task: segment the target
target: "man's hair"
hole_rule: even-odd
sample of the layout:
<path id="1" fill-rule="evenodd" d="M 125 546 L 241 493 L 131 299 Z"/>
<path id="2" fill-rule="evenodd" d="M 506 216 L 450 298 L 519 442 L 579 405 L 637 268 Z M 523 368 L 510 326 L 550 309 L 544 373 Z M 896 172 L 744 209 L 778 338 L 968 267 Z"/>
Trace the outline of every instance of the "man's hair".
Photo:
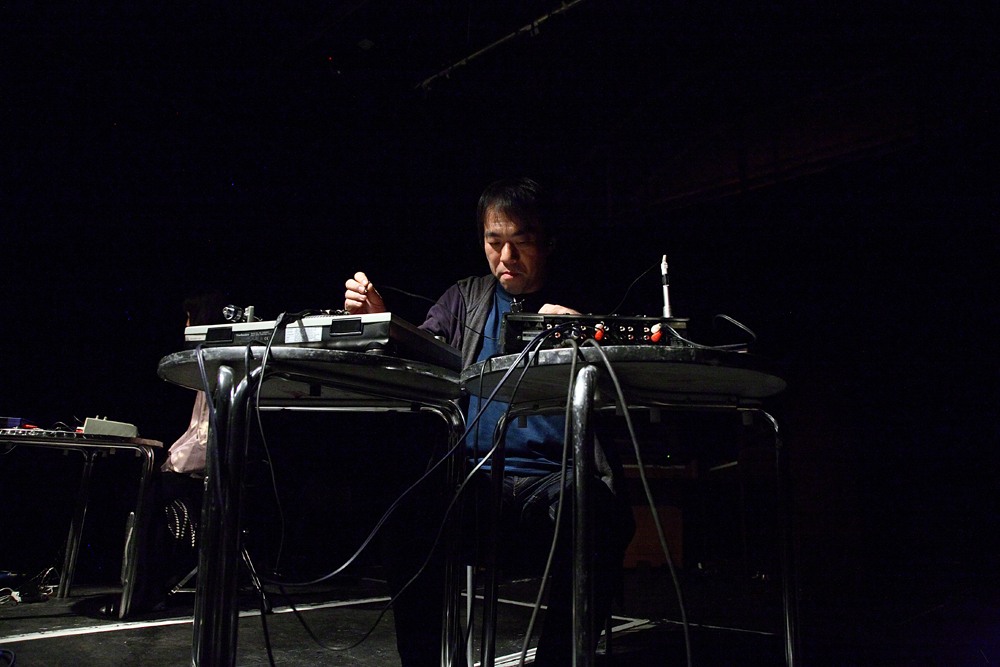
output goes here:
<path id="1" fill-rule="evenodd" d="M 479 237 L 478 242 L 482 243 L 485 233 L 485 224 L 488 213 L 492 209 L 521 224 L 525 230 L 539 235 L 541 241 L 546 242 L 556 237 L 555 217 L 550 214 L 548 201 L 540 185 L 532 179 L 522 177 L 499 180 L 489 185 L 484 191 L 479 199 L 477 220 Z"/>
<path id="2" fill-rule="evenodd" d="M 192 295 L 183 301 L 183 309 L 189 314 L 191 326 L 220 324 L 224 322 L 223 309 L 227 304 L 226 297 L 222 292 L 209 292 Z"/>

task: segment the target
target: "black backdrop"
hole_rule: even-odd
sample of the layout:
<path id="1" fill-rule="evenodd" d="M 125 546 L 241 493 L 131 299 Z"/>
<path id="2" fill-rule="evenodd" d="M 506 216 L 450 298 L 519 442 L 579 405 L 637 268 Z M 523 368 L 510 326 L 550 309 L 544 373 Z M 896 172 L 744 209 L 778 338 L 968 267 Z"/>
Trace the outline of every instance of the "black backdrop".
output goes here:
<path id="1" fill-rule="evenodd" d="M 989 116 L 995 105 L 991 42 L 981 35 L 982 17 L 946 12 L 903 15 L 880 7 L 812 18 L 779 9 L 752 16 L 715 4 L 704 17 L 594 2 L 533 40 L 512 41 L 421 93 L 412 85 L 507 30 L 453 19 L 446 8 L 429 5 L 411 26 L 373 2 L 365 14 L 321 21 L 264 4 L 238 9 L 221 4 L 173 15 L 164 7 L 137 10 L 95 3 L 67 12 L 17 10 L 3 37 L 15 55 L 5 72 L 2 204 L 5 320 L 0 366 L 0 414 L 30 418 L 43 426 L 96 415 L 136 423 L 144 436 L 171 442 L 187 424 L 191 395 L 156 378 L 156 361 L 181 345 L 183 297 L 202 289 L 221 289 L 268 319 L 283 311 L 340 305 L 344 278 L 362 267 L 379 283 L 434 297 L 455 279 L 484 269 L 471 229 L 477 193 L 496 176 L 526 173 L 551 186 L 569 219 L 558 249 L 588 311 L 606 312 L 664 251 L 670 255 L 675 313 L 689 317 L 696 335 L 727 337 L 711 328 L 715 313 L 728 314 L 758 332 L 757 351 L 778 361 L 791 386 L 777 404 L 795 452 L 800 538 L 814 585 L 890 568 L 919 572 L 990 572 L 997 555 L 997 357 L 990 340 L 996 328 L 996 142 Z M 625 177 L 634 192 L 663 177 L 656 164 L 687 134 L 707 135 L 747 113 L 888 70 L 913 74 L 917 125 L 900 141 L 779 182 L 665 204 L 616 209 L 608 185 Z M 659 289 L 653 272 L 638 282 L 621 313 L 656 314 Z M 654 138 L 663 147 L 605 160 L 625 135 Z M 348 50 L 364 29 L 380 45 L 411 31 L 411 41 L 367 55 Z M 418 321 L 424 305 L 398 299 L 393 308 Z M 437 28 L 455 38 L 437 52 L 428 47 Z M 536 9 L 517 6 L 522 15 L 504 17 L 511 31 Z"/>

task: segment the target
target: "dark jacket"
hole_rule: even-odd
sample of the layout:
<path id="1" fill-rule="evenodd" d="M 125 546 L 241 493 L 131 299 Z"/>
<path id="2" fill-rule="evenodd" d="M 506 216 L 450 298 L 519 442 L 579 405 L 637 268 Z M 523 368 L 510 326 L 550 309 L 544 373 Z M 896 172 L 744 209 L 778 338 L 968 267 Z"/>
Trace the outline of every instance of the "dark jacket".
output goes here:
<path id="1" fill-rule="evenodd" d="M 443 337 L 446 342 L 462 352 L 463 369 L 472 365 L 478 356 L 482 343 L 482 333 L 493 305 L 492 298 L 497 282 L 496 276 L 491 275 L 467 278 L 460 281 L 447 290 L 429 310 L 424 323 L 419 327 L 434 335 Z"/>
<path id="2" fill-rule="evenodd" d="M 495 275 L 465 278 L 447 290 L 430 309 L 421 328 L 437 336 L 442 336 L 444 340 L 461 351 L 464 369 L 474 364 L 482 347 L 482 333 L 493 305 L 492 297 L 497 284 Z M 599 441 L 595 449 L 595 469 L 597 474 L 612 491 L 625 514 L 626 527 L 622 530 L 627 536 L 625 544 L 630 540 L 634 527 L 628 502 L 623 470 L 613 451 L 610 459 Z M 536 303 L 529 297 L 524 312 L 536 312 L 543 303 Z"/>

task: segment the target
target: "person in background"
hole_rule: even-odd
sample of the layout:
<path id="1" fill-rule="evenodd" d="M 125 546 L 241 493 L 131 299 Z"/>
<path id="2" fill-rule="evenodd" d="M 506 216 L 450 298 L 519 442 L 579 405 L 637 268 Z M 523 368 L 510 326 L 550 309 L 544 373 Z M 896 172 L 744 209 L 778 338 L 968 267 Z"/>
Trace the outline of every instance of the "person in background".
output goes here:
<path id="1" fill-rule="evenodd" d="M 174 473 L 201 478 L 204 474 L 209 420 L 208 397 L 204 391 L 198 390 L 196 394 L 192 415 L 188 428 L 169 448 L 167 461 L 160 467 L 164 473 Z M 186 327 L 224 323 L 223 310 L 226 304 L 224 294 L 214 292 L 190 297 L 184 301 L 184 309 L 187 317 Z"/>
<path id="2" fill-rule="evenodd" d="M 152 504 L 151 519 L 139 557 L 136 587 L 131 612 L 138 613 L 161 610 L 167 606 L 170 592 L 197 564 L 197 534 L 203 491 L 209 420 L 209 396 L 199 389 L 196 393 L 191 418 L 187 429 L 168 449 L 166 461 L 159 467 L 159 474 L 153 475 L 149 496 Z M 192 295 L 183 302 L 187 326 L 220 324 L 224 322 L 223 309 L 226 304 L 226 296 L 218 291 Z M 116 610 L 108 608 L 107 613 L 116 614 Z"/>

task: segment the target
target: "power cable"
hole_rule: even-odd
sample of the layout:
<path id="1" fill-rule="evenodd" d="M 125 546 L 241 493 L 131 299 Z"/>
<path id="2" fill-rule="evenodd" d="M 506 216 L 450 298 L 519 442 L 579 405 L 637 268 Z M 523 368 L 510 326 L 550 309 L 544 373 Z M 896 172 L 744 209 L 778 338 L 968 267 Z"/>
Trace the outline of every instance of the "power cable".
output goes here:
<path id="1" fill-rule="evenodd" d="M 261 581 L 277 586 L 288 602 L 293 613 L 316 643 L 327 650 L 340 651 L 348 650 L 361 644 L 371 635 L 397 597 L 408 588 L 421 576 L 428 566 L 453 509 L 468 484 L 496 450 L 498 443 L 473 467 L 453 495 L 445 511 L 431 550 L 418 570 L 385 606 L 367 631 L 357 640 L 349 645 L 340 647 L 329 646 L 320 640 L 306 623 L 285 590 L 285 586 L 294 587 L 303 587 L 318 584 L 339 574 L 356 560 L 406 496 L 431 475 L 434 470 L 452 457 L 458 447 L 463 446 L 467 436 L 478 423 L 486 407 L 495 399 L 496 395 L 519 365 L 543 339 L 563 330 L 565 326 L 561 325 L 540 333 L 529 343 L 507 370 L 462 435 L 445 455 L 400 495 L 386 511 L 361 545 L 349 559 L 335 570 L 322 577 L 306 582 L 289 582 L 261 577 Z M 526 364 L 514 389 L 515 393 L 530 364 Z"/>
<path id="2" fill-rule="evenodd" d="M 661 547 L 664 553 L 674 586 L 678 602 L 685 643 L 686 659 L 687 667 L 692 667 L 692 657 L 690 637 L 690 630 L 681 588 L 658 513 L 648 480 L 645 473 L 639 445 L 620 383 L 609 359 L 597 341 L 587 340 L 584 344 L 595 348 L 601 357 L 615 388 L 618 404 L 624 416 L 633 445 L 643 489 L 653 517 Z"/>

